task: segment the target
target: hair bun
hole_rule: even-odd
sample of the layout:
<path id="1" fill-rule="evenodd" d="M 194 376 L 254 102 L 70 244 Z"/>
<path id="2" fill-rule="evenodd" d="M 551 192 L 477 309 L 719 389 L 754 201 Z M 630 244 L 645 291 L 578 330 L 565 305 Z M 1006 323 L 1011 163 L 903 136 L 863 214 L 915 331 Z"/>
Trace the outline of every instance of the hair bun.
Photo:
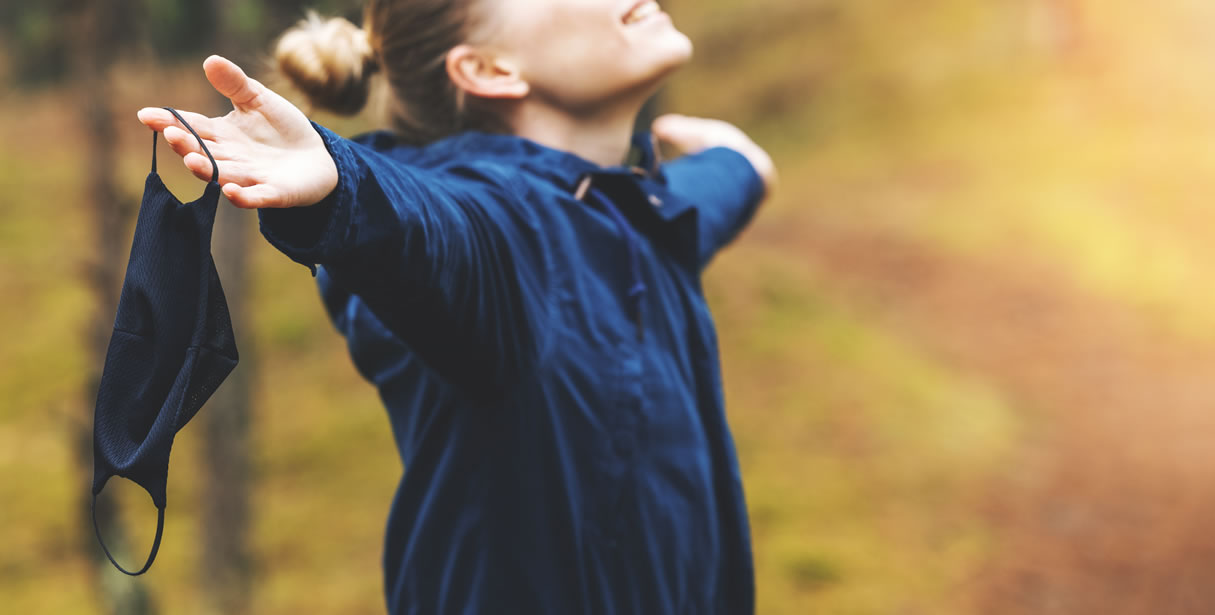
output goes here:
<path id="1" fill-rule="evenodd" d="M 366 31 L 344 18 L 322 18 L 313 11 L 308 11 L 305 18 L 282 35 L 276 46 L 275 57 L 279 70 L 305 95 L 313 106 L 343 115 L 352 115 L 362 110 L 368 99 L 371 75 L 377 70 L 375 55 Z"/>

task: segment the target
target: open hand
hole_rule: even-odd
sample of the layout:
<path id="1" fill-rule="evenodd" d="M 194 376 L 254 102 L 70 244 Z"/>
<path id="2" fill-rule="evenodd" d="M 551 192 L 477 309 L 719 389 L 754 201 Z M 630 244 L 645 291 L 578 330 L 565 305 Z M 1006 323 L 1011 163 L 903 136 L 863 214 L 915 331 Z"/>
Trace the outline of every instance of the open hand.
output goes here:
<path id="1" fill-rule="evenodd" d="M 223 57 L 212 55 L 203 62 L 204 71 L 213 88 L 232 101 L 234 110 L 222 117 L 210 118 L 197 113 L 179 111 L 203 140 L 217 163 L 223 193 L 234 205 L 244 208 L 289 207 L 311 205 L 323 200 L 337 185 L 338 176 L 336 166 L 324 143 L 304 113 L 281 96 L 245 74 L 241 68 Z M 149 107 L 138 110 L 138 119 L 150 128 L 161 132 L 192 173 L 201 179 L 210 180 L 213 168 L 194 137 L 165 108 Z"/>
<path id="2" fill-rule="evenodd" d="M 766 193 L 770 194 L 776 183 L 777 177 L 775 166 L 769 155 L 740 129 L 726 121 L 692 117 L 675 114 L 667 114 L 657 118 L 652 125 L 652 132 L 656 138 L 673 146 L 686 155 L 714 147 L 723 146 L 739 152 L 748 160 L 762 178 L 765 186 Z"/>

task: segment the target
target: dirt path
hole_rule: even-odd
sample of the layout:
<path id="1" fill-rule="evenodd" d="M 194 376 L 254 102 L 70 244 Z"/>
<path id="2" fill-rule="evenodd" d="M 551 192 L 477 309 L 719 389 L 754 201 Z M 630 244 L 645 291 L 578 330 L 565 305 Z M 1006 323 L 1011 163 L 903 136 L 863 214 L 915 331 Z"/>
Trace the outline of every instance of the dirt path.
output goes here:
<path id="1" fill-rule="evenodd" d="M 970 612 L 989 614 L 1207 614 L 1215 612 L 1215 509 L 1215 347 L 1180 338 L 1122 305 L 1081 292 L 1044 266 L 1034 267 L 1013 256 L 998 264 L 962 260 L 892 236 L 839 232 L 807 237 L 803 232 L 814 224 L 798 224 L 796 238 L 773 226 L 759 232 L 805 256 L 837 292 L 866 306 L 883 324 L 915 340 L 953 366 L 986 379 L 1023 407 L 1033 408 L 1024 445 L 1004 474 L 994 479 L 983 515 L 989 515 L 1001 541 L 997 556 L 966 591 L 975 591 Z"/>

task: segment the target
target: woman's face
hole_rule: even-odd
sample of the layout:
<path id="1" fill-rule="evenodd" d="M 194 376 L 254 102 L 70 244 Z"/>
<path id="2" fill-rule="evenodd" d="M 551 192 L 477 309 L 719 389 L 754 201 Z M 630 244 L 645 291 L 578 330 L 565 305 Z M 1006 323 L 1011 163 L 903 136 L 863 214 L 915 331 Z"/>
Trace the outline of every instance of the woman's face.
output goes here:
<path id="1" fill-rule="evenodd" d="M 516 62 L 533 95 L 548 103 L 573 112 L 590 112 L 618 100 L 644 98 L 651 94 L 669 73 L 689 60 L 692 52 L 691 41 L 674 27 L 670 18 L 654 1 L 644 0 L 484 0 L 489 2 L 490 20 L 494 26 L 493 43 Z"/>

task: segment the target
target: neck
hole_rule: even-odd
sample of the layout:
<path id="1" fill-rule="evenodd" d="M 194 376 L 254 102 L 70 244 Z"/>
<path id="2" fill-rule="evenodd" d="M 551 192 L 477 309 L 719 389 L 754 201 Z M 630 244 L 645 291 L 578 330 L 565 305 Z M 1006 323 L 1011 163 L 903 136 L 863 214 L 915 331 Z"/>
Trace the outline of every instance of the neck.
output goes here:
<path id="1" fill-rule="evenodd" d="M 512 115 L 512 126 L 514 134 L 552 148 L 572 153 L 601 166 L 612 166 L 622 164 L 628 152 L 636 118 L 642 105 L 627 105 L 586 115 L 576 115 L 535 101 L 527 101 L 517 107 Z"/>

